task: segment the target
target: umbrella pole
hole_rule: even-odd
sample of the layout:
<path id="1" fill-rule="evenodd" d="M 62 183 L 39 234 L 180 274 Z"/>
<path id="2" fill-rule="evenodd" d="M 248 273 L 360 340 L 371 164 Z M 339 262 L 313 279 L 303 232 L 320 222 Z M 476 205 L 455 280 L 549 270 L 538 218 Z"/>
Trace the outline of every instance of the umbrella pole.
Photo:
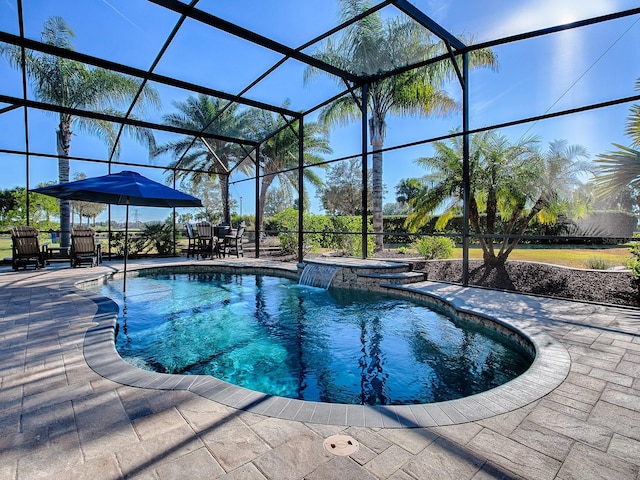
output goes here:
<path id="1" fill-rule="evenodd" d="M 125 230 L 124 256 L 124 266 L 123 289 L 123 294 L 126 293 L 126 285 L 127 269 L 128 247 L 128 232 L 129 210 L 129 197 L 127 197 L 126 202 Z"/>

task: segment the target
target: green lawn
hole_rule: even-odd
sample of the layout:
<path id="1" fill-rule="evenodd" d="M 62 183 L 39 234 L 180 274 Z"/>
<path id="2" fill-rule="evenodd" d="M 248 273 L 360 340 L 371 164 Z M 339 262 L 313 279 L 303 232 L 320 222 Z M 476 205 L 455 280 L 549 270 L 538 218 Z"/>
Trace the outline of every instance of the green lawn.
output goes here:
<path id="1" fill-rule="evenodd" d="M 532 261 L 548 263 L 577 268 L 585 268 L 585 262 L 590 258 L 595 257 L 599 257 L 605 260 L 612 266 L 624 266 L 630 257 L 629 247 L 614 246 L 598 247 L 572 247 L 536 246 L 536 248 L 528 248 L 524 246 L 515 249 L 509 257 L 510 260 Z M 469 258 L 482 258 L 482 252 L 480 248 L 470 248 Z M 462 249 L 457 248 L 454 254 L 454 258 L 462 258 Z"/>

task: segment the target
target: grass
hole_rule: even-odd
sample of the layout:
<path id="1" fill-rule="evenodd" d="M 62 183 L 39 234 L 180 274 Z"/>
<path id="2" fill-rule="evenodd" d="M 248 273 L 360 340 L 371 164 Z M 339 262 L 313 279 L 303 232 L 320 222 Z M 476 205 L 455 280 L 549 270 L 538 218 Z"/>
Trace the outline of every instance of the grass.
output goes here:
<path id="1" fill-rule="evenodd" d="M 595 256 L 601 259 L 613 267 L 620 266 L 625 266 L 627 261 L 630 257 L 630 251 L 628 246 L 620 245 L 591 247 L 568 245 L 538 245 L 532 246 L 524 245 L 515 249 L 509 256 L 509 260 L 540 262 L 575 268 L 587 268 Z M 477 246 L 470 246 L 469 253 L 469 259 L 482 259 L 482 250 Z M 418 256 L 417 251 L 413 248 L 407 248 L 405 254 L 408 258 Z M 458 259 L 462 258 L 462 248 L 456 248 L 452 257 Z"/>
<path id="2" fill-rule="evenodd" d="M 630 257 L 629 248 L 620 246 L 608 247 L 573 247 L 571 248 L 550 246 L 542 248 L 539 246 L 536 248 L 525 248 L 527 247 L 516 248 L 509 257 L 510 260 L 531 261 L 547 263 L 569 267 L 580 268 L 586 268 L 587 262 L 593 257 L 599 257 L 606 261 L 612 266 L 625 266 L 627 261 Z M 469 258 L 482 258 L 482 249 L 473 247 L 469 251 Z M 462 258 L 462 248 L 457 248 L 454 253 L 454 258 Z"/>

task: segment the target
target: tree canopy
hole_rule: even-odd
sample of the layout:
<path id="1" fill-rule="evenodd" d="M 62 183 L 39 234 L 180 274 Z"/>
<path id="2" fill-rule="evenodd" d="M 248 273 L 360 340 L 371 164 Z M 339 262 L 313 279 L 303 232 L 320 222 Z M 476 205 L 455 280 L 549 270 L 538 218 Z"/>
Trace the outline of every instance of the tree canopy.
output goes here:
<path id="1" fill-rule="evenodd" d="M 326 131 L 320 124 L 312 122 L 305 122 L 303 126 L 303 139 L 300 138 L 298 121 L 288 125 L 283 117 L 274 113 L 261 110 L 252 110 L 248 115 L 247 127 L 249 131 L 249 137 L 257 141 L 267 138 L 260 146 L 260 172 L 262 176 L 258 209 L 259 222 L 257 226 L 258 230 L 263 231 L 263 217 L 269 188 L 277 177 L 280 186 L 299 191 L 298 173 L 297 168 L 299 164 L 299 141 L 304 140 L 304 149 L 302 163 L 307 166 L 319 164 L 317 168 L 324 168 L 322 155 L 332 153 Z M 305 168 L 303 172 L 304 180 L 315 185 L 320 185 L 321 180 L 316 171 L 310 168 Z M 287 107 L 290 102 L 286 101 L 282 106 Z"/>
<path id="2" fill-rule="evenodd" d="M 471 136 L 470 161 L 469 222 L 473 231 L 477 234 L 485 262 L 490 265 L 502 265 L 519 242 L 529 223 L 536 220 L 543 224 L 556 222 L 560 214 L 578 206 L 573 195 L 574 188 L 580 184 L 580 174 L 588 171 L 590 167 L 585 149 L 562 140 L 551 141 L 546 151 L 541 151 L 538 138 L 530 137 L 511 144 L 508 138 L 495 132 L 486 132 Z M 462 139 L 459 135 L 448 142 L 434 142 L 434 156 L 416 159 L 416 163 L 426 168 L 429 172 L 423 179 L 422 191 L 410 202 L 413 209 L 407 220 L 407 226 L 414 231 L 436 213 L 438 217 L 435 228 L 444 228 L 450 219 L 461 212 L 464 188 L 462 172 Z"/>
<path id="3" fill-rule="evenodd" d="M 362 214 L 362 170 L 360 159 L 351 159 L 333 165 L 329 168 L 326 174 L 324 183 L 318 187 L 317 195 L 325 211 L 330 215 L 336 215 L 340 216 L 349 215 L 358 215 Z M 371 209 L 371 190 L 369 187 L 367 206 Z M 369 174 L 369 184 L 371 176 Z"/>
<path id="4" fill-rule="evenodd" d="M 370 114 L 369 123 L 370 142 L 373 148 L 372 170 L 373 229 L 375 233 L 375 251 L 383 248 L 383 222 L 382 217 L 384 188 L 383 181 L 383 147 L 386 135 L 386 118 L 388 114 L 423 117 L 447 114 L 458 109 L 458 105 L 445 88 L 446 83 L 457 74 L 451 61 L 444 61 L 422 67 L 371 83 L 368 92 L 367 103 Z M 359 75 L 368 75 L 392 70 L 397 67 L 432 58 L 447 51 L 444 43 L 435 37 L 425 28 L 410 19 L 395 18 L 386 20 L 376 12 L 347 27 L 343 36 L 336 41 L 330 37 L 321 48 L 314 52 L 314 56 L 328 63 Z M 351 122 L 361 118 L 362 93 L 352 93 L 339 98 L 321 110 L 320 119 L 326 126 Z M 342 0 L 341 20 L 350 19 L 372 8 L 369 0 Z M 471 67 L 497 67 L 497 59 L 490 49 L 479 49 L 470 54 L 469 63 Z M 324 72 L 309 66 L 305 72 L 305 82 Z M 339 84 L 343 79 L 333 77 Z"/>
<path id="5" fill-rule="evenodd" d="M 597 196 L 604 197 L 614 195 L 621 191 L 631 189 L 632 195 L 637 196 L 640 190 L 640 104 L 633 104 L 627 119 L 625 132 L 631 139 L 631 146 L 629 147 L 614 143 L 613 146 L 618 149 L 598 155 L 596 160 L 595 177 L 594 181 L 597 187 Z M 636 83 L 636 90 L 640 90 L 640 78 Z"/>
<path id="6" fill-rule="evenodd" d="M 224 140 L 193 136 L 184 136 L 177 140 L 166 142 L 153 150 L 152 155 L 156 157 L 166 153 L 172 155 L 174 160 L 169 164 L 168 170 L 172 176 L 175 169 L 178 180 L 191 182 L 195 190 L 203 183 L 211 186 L 211 180 L 216 181 L 220 190 L 221 219 L 230 223 L 229 180 L 232 171 L 236 168 L 247 171 L 251 168 L 251 162 L 243 162 L 245 154 L 238 144 Z M 216 134 L 224 137 L 239 138 L 246 129 L 246 112 L 240 111 L 237 104 L 230 104 L 220 99 L 200 94 L 196 96 L 189 96 L 186 100 L 173 102 L 176 112 L 164 115 L 163 120 L 164 124 L 205 133 Z"/>

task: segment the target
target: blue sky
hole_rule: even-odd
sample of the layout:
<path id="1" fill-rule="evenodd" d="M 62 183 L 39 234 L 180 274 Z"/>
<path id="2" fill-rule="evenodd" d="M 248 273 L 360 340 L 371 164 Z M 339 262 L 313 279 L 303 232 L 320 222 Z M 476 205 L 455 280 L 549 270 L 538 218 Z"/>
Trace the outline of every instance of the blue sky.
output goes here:
<path id="1" fill-rule="evenodd" d="M 633 95 L 635 82 L 640 76 L 640 19 L 638 15 L 607 23 L 495 48 L 500 65 L 498 71 L 471 71 L 471 124 L 474 128 Z M 27 37 L 38 39 L 44 21 L 51 15 L 61 15 L 74 30 L 76 50 L 147 70 L 177 20 L 177 16 L 143 0 L 24 0 L 25 30 Z M 584 0 L 457 1 L 413 0 L 415 5 L 451 32 L 473 37 L 475 43 L 637 7 L 637 0 Z M 247 85 L 281 56 L 188 20 L 161 60 L 155 72 L 237 94 Z M 335 1 L 309 2 L 301 0 L 258 1 L 252 0 L 219 1 L 201 0 L 199 8 L 295 48 L 338 23 L 339 2 Z M 514 141 L 524 135 L 538 135 L 545 144 L 558 138 L 585 146 L 592 157 L 611 149 L 611 143 L 629 144 L 623 133 L 629 104 L 501 130 Z M 290 60 L 245 97 L 279 105 L 288 98 L 293 109 L 305 110 L 341 90 L 331 79 L 319 77 L 308 85 L 302 81 L 303 65 Z M 460 114 L 443 118 L 388 118 L 387 147 L 443 134 L 460 126 Z M 403 178 L 423 175 L 412 160 L 431 153 L 428 145 L 385 154 L 384 182 L 387 188 L 386 202 L 393 201 L 394 186 Z M 30 147 L 34 152 L 55 153 L 56 116 L 30 111 Z M 22 109 L 0 115 L 0 149 L 24 149 L 23 114 Z M 334 129 L 330 137 L 334 158 L 357 153 L 361 142 L 358 123 Z M 0 154 L 2 170 L 0 189 L 26 183 L 22 157 Z M 106 149 L 99 141 L 78 132 L 72 140 L 72 155 L 105 159 Z M 22 97 L 20 76 L 0 58 L 0 94 Z M 55 160 L 33 158 L 30 169 L 30 185 L 57 178 Z M 189 92 L 157 85 L 163 101 L 162 111 L 149 113 L 145 119 L 159 122 L 163 113 L 173 112 L 172 101 L 185 99 Z M 15 0 L 0 0 L 0 30 L 18 34 Z M 230 192 L 237 200 L 243 196 L 243 213 L 253 213 L 254 181 L 234 184 Z M 149 164 L 147 152 L 130 140 L 123 141 L 121 161 Z M 107 173 L 102 165 L 72 162 L 72 174 L 80 170 L 90 176 Z M 142 220 L 165 218 L 169 212 L 159 209 L 140 209 L 137 213 Z M 139 167 L 129 168 L 160 181 L 162 172 Z M 394 7 L 387 7 L 380 12 L 386 18 L 398 15 Z M 460 97 L 460 87 L 454 82 L 447 88 L 454 97 Z M 157 140 L 162 142 L 175 137 L 160 133 Z M 157 159 L 153 164 L 165 165 L 169 159 Z M 312 194 L 314 210 L 320 207 Z"/>

